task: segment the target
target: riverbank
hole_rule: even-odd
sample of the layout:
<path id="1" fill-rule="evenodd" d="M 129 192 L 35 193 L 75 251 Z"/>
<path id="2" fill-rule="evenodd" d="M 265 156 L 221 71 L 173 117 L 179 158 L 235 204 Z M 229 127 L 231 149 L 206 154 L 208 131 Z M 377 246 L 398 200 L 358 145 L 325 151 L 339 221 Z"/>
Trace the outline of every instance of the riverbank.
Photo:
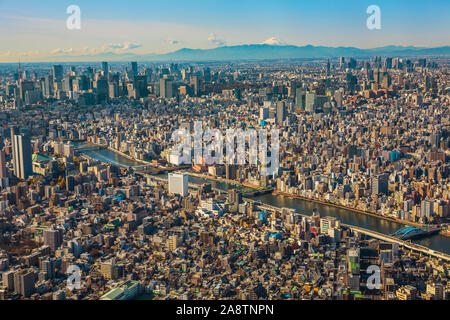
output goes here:
<path id="1" fill-rule="evenodd" d="M 261 190 L 266 189 L 259 186 L 252 184 L 235 180 L 227 179 L 219 177 L 216 177 L 204 174 L 197 173 L 195 172 L 187 171 L 186 174 L 194 176 L 200 178 L 214 180 L 236 185 L 243 186 L 250 188 Z"/>
<path id="2" fill-rule="evenodd" d="M 342 205 L 327 201 L 318 199 L 310 198 L 288 193 L 283 192 L 276 190 L 271 193 L 274 195 L 282 196 L 290 198 L 298 199 L 311 202 L 334 207 L 367 215 L 388 221 L 399 223 L 407 226 L 411 226 L 419 228 L 426 226 L 419 223 L 409 221 L 385 216 L 377 214 L 367 211 L 347 206 Z M 450 232 L 440 231 L 440 235 L 441 234 L 445 236 L 450 237 Z"/>
<path id="3" fill-rule="evenodd" d="M 91 141 L 85 141 L 97 147 L 100 147 L 106 149 L 110 151 L 118 154 L 130 160 L 142 163 L 142 165 L 154 165 L 150 162 L 149 162 L 135 158 L 130 155 L 115 149 L 111 147 L 105 145 L 97 144 Z"/>
<path id="4" fill-rule="evenodd" d="M 364 214 L 389 221 L 411 226 L 418 227 L 423 227 L 423 225 L 418 223 L 408 221 L 380 215 L 370 212 L 351 207 L 346 206 L 326 201 L 323 200 L 305 197 L 280 191 L 267 188 L 267 192 L 272 191 L 272 195 L 283 196 L 290 198 L 294 198 L 306 201 L 317 203 L 347 210 L 352 211 L 358 213 Z M 258 190 L 262 189 L 261 187 L 247 183 L 242 183 L 238 181 L 234 180 L 226 179 L 218 177 L 214 177 L 207 175 L 191 172 L 187 172 L 187 174 L 203 179 L 207 179 L 229 183 L 233 185 L 244 186 Z"/>
<path id="5" fill-rule="evenodd" d="M 142 165 L 146 165 L 155 166 L 153 163 L 142 160 L 132 157 L 132 156 L 115 149 L 110 147 L 102 146 L 109 150 L 118 154 L 124 157 L 137 162 L 142 163 Z M 97 145 L 100 146 L 102 145 Z"/>
<path id="6" fill-rule="evenodd" d="M 103 162 L 107 162 L 116 163 L 122 167 L 142 167 L 146 166 L 157 167 L 153 163 L 146 161 L 138 159 L 128 154 L 122 152 L 111 147 L 104 145 L 95 143 L 91 141 L 78 141 L 73 144 L 79 145 L 83 145 L 80 152 L 79 147 L 75 147 L 75 150 L 79 152 L 83 156 L 92 158 Z M 111 161 L 104 161 L 109 158 L 107 155 L 104 160 L 102 156 L 100 159 L 96 159 L 96 157 L 93 157 L 89 154 L 95 152 L 95 150 L 83 150 L 86 145 L 88 146 L 88 149 L 92 147 L 100 149 L 96 151 L 108 151 L 114 154 L 115 158 L 108 159 Z M 127 159 L 131 163 L 119 163 L 122 161 L 118 158 L 121 157 Z"/>
<path id="7" fill-rule="evenodd" d="M 272 188 L 262 188 L 258 186 L 252 184 L 239 182 L 239 181 L 221 178 L 193 172 L 185 172 L 188 174 L 197 178 L 206 179 L 227 183 L 238 186 L 243 186 L 254 189 L 256 191 L 253 193 L 248 193 L 243 196 L 247 196 L 246 197 L 259 195 L 271 192 L 272 190 L 272 194 L 276 196 L 281 196 L 305 201 L 329 206 L 350 211 L 361 214 L 367 215 L 375 218 L 380 219 L 387 221 L 396 223 L 407 226 L 412 226 L 418 228 L 424 227 L 424 225 L 419 223 L 414 222 L 395 218 L 381 215 L 371 212 L 352 207 L 347 206 L 338 204 L 331 202 L 319 199 L 310 198 L 284 192 L 279 191 Z M 440 234 L 446 237 L 450 237 L 450 232 L 446 232 L 441 230 Z"/>
<path id="8" fill-rule="evenodd" d="M 394 237 L 388 234 L 385 234 L 364 228 L 351 225 L 344 223 L 339 224 L 345 228 L 351 229 L 358 232 L 362 233 L 370 237 L 389 242 L 396 243 L 405 248 L 426 254 L 446 261 L 450 261 L 450 255 L 447 253 L 441 251 L 433 250 L 425 246 L 420 245 L 416 243 L 411 243 L 410 240 L 402 240 Z M 258 201 L 258 205 L 262 208 L 279 212 L 282 212 L 282 207 L 275 206 L 262 203 Z M 246 198 L 245 201 L 257 202 L 256 200 Z M 306 215 L 298 212 L 300 216 L 305 217 L 309 217 Z"/>
<path id="9" fill-rule="evenodd" d="M 450 231 L 449 231 L 442 230 L 438 233 L 442 235 L 450 238 Z"/>
<path id="10" fill-rule="evenodd" d="M 318 206 L 321 213 L 338 218 L 344 223 L 369 229 L 388 235 L 393 233 L 405 225 L 412 225 L 410 222 L 391 219 L 374 214 L 368 214 L 359 210 L 321 201 L 315 201 L 302 197 L 293 198 L 295 195 L 288 195 L 284 196 L 272 194 L 273 189 L 259 192 L 261 194 L 249 195 L 263 202 L 280 207 L 289 207 L 294 208 L 299 212 L 308 212 L 312 215 L 312 210 Z M 191 172 L 188 168 L 177 168 L 183 172 L 188 173 L 190 182 L 201 184 L 206 180 L 211 182 L 220 189 L 226 191 L 230 187 L 242 187 L 240 181 L 232 181 L 225 179 L 218 179 L 215 177 L 209 177 L 196 173 Z M 434 250 L 450 254 L 450 233 L 442 233 L 423 239 L 413 241 Z M 121 156 L 117 153 L 103 148 L 102 150 L 89 152 L 95 159 L 104 162 L 113 162 L 117 165 L 125 167 L 129 167 L 128 162 L 133 161 Z M 110 154 L 103 154 L 107 152 Z"/>
<path id="11" fill-rule="evenodd" d="M 227 179 L 218 177 L 215 177 L 194 172 L 187 171 L 186 174 L 197 178 L 211 180 L 219 182 L 227 183 L 237 187 L 241 188 L 242 196 L 247 197 L 251 197 L 261 195 L 272 192 L 274 190 L 271 186 L 270 188 L 264 187 L 260 187 L 252 184 L 246 183 L 242 183 L 236 180 Z"/>

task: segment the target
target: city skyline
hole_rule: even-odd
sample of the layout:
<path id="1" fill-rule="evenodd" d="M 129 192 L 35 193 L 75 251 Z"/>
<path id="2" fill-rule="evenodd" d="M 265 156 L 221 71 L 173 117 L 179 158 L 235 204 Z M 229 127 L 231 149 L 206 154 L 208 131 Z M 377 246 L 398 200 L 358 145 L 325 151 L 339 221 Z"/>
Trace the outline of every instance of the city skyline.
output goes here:
<path id="1" fill-rule="evenodd" d="M 324 59 L 320 60 L 223 63 L 140 63 L 135 61 L 118 66 L 104 62 L 94 67 L 91 63 L 22 65 L 18 73 L 15 65 L 0 65 L 0 143 L 0 231 L 0 300 L 222 300 L 259 300 L 270 305 L 281 300 L 420 300 L 448 300 L 450 296 L 449 270 L 450 254 L 450 145 L 448 57 L 393 56 L 388 57 Z M 252 155 L 270 159 L 270 172 L 267 161 L 257 161 Z M 220 147 L 225 132 L 227 141 Z M 263 132 L 272 134 L 265 140 Z"/>
<path id="2" fill-rule="evenodd" d="M 310 45 L 317 46 L 371 48 L 393 45 L 406 46 L 437 47 L 449 45 L 448 29 L 450 22 L 445 18 L 450 6 L 446 1 L 438 1 L 432 7 L 419 1 L 397 1 L 393 3 L 386 1 L 377 1 L 381 11 L 381 30 L 369 30 L 365 24 L 369 15 L 366 11 L 373 1 L 347 1 L 343 3 L 326 3 L 322 0 L 312 3 L 287 1 L 279 2 L 267 1 L 263 3 L 252 1 L 241 3 L 230 1 L 225 4 L 212 4 L 197 0 L 187 6 L 181 2 L 166 4 L 156 2 L 133 1 L 126 4 L 115 3 L 109 6 L 105 1 L 71 3 L 67 1 L 53 2 L 37 5 L 29 1 L 14 3 L 0 1 L 1 17 L 0 27 L 5 31 L 0 37 L 0 62 L 16 62 L 20 60 L 26 62 L 67 61 L 82 61 L 107 59 L 116 60 L 122 56 L 133 55 L 166 54 L 184 48 L 203 49 L 250 44 L 291 45 L 300 46 Z M 69 15 L 66 10 L 72 4 L 81 8 L 81 30 L 70 30 L 65 26 Z"/>
<path id="3" fill-rule="evenodd" d="M 450 38 L 449 1 L 363 0 L 329 1 L 321 0 L 171 1 L 63 0 L 43 2 L 0 0 L 0 243 L 0 301 L 9 300 L 13 308 L 18 300 L 76 302 L 142 300 L 168 314 L 206 317 L 275 315 L 282 318 L 291 309 L 314 302 L 343 301 L 328 310 L 351 301 L 450 301 Z M 355 314 L 346 306 L 345 315 Z"/>

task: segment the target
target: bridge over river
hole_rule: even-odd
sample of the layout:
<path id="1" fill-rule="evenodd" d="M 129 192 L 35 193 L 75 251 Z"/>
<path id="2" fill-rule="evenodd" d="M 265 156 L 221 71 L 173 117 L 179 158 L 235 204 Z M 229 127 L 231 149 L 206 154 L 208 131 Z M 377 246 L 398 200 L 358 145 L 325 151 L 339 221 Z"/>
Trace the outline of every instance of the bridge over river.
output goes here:
<path id="1" fill-rule="evenodd" d="M 305 200 L 297 199 L 291 199 L 271 194 L 260 195 L 252 196 L 252 200 L 258 200 L 266 204 L 275 205 L 278 210 L 283 207 L 294 208 L 297 212 L 312 213 L 312 209 L 318 209 L 322 214 L 335 217 L 344 223 L 350 226 L 362 226 L 361 230 L 367 230 L 366 234 L 372 230 L 382 232 L 378 234 L 387 236 L 392 234 L 405 225 L 388 221 L 367 215 L 360 214 L 347 210 L 310 202 Z M 151 167 L 124 157 L 117 153 L 107 149 L 91 151 L 83 153 L 97 160 L 110 163 L 124 167 L 130 167 L 143 174 L 148 173 L 155 174 Z M 440 234 L 436 234 L 422 239 L 414 240 L 416 248 L 424 248 L 423 251 L 434 252 L 443 252 L 450 255 L 450 238 Z M 209 181 L 215 190 L 225 191 L 235 187 L 230 184 L 225 182 L 198 178 L 190 175 L 189 180 L 191 188 L 196 188 L 196 185 Z M 177 168 L 166 168 L 166 170 L 162 170 L 161 173 L 171 171 Z M 73 143 L 78 147 L 82 148 L 84 143 Z M 393 237 L 396 241 L 402 241 L 402 239 L 396 239 Z M 405 242 L 406 244 L 410 245 L 411 241 Z"/>
<path id="2" fill-rule="evenodd" d="M 398 238 L 394 236 L 383 234 L 378 232 L 355 226 L 342 223 L 341 222 L 341 226 L 360 233 L 371 237 L 377 239 L 385 241 L 399 244 L 400 246 L 411 250 L 417 252 L 438 258 L 443 260 L 450 263 L 450 255 L 432 250 L 431 249 L 421 245 L 413 243 L 407 240 L 403 240 Z M 275 211 L 281 211 L 281 208 L 276 207 L 250 199 L 246 198 L 244 199 L 247 201 L 255 202 L 260 208 Z M 304 217 L 310 217 L 304 214 L 298 213 Z"/>
<path id="3" fill-rule="evenodd" d="M 437 233 L 442 229 L 440 228 L 436 227 L 426 227 L 418 228 L 411 226 L 408 226 L 401 228 L 391 235 L 392 236 L 402 240 L 414 239 L 426 237 Z"/>
<path id="4" fill-rule="evenodd" d="M 341 223 L 343 227 L 366 235 L 377 239 L 385 241 L 399 244 L 400 246 L 411 250 L 417 252 L 438 258 L 448 262 L 450 262 L 450 255 L 432 250 L 424 246 L 417 244 L 411 242 L 407 240 L 403 240 L 391 235 L 382 234 L 378 232 L 355 226 L 347 224 Z M 260 209 L 265 209 L 273 211 L 280 211 L 283 209 L 264 203 L 248 198 L 242 198 L 246 201 L 255 203 Z M 167 177 L 157 176 L 150 176 L 152 180 L 167 183 Z M 198 184 L 189 182 L 188 185 L 189 188 L 197 189 L 199 185 Z M 300 216 L 305 217 L 310 217 L 307 215 L 299 213 Z M 224 192 L 223 189 L 212 188 L 219 191 Z"/>

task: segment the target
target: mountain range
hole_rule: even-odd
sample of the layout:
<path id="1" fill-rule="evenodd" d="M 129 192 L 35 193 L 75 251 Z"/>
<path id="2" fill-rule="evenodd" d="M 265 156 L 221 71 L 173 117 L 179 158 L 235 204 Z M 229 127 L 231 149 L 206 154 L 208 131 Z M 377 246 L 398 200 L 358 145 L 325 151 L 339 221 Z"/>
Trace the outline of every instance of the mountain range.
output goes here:
<path id="1" fill-rule="evenodd" d="M 64 60 L 68 61 L 85 60 L 90 60 L 128 61 L 132 60 L 141 61 L 223 61 L 246 60 L 300 59 L 324 58 L 341 57 L 339 56 L 361 58 L 376 56 L 406 57 L 417 56 L 450 56 L 450 46 L 435 47 L 433 48 L 409 46 L 387 46 L 369 49 L 362 49 L 354 47 L 338 47 L 318 46 L 308 45 L 304 46 L 269 44 L 249 44 L 247 45 L 224 46 L 211 49 L 193 49 L 185 48 L 165 54 L 150 54 L 138 55 L 130 52 L 118 54 L 110 52 L 87 56 L 57 56 L 55 60 Z"/>
<path id="2" fill-rule="evenodd" d="M 416 47 L 410 46 L 406 47 L 398 46 L 388 46 L 371 49 L 361 49 L 354 47 L 337 47 L 315 46 L 309 45 L 305 46 L 283 45 L 255 44 L 249 45 L 225 46 L 212 49 L 192 49 L 184 48 L 170 53 L 159 55 L 149 55 L 141 58 L 152 60 L 208 61 L 221 60 L 249 60 L 272 59 L 295 59 L 318 58 L 327 58 L 343 56 L 363 57 L 378 56 L 431 56 L 450 55 L 450 46 L 432 48 Z"/>

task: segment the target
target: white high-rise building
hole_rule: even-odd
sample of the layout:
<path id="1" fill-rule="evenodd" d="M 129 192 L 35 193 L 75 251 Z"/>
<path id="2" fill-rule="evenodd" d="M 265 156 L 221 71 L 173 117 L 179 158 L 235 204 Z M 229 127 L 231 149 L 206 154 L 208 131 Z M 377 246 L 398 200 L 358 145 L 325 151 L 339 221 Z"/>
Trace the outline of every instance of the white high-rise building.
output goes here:
<path id="1" fill-rule="evenodd" d="M 168 177 L 169 189 L 169 193 L 178 194 L 182 196 L 187 196 L 188 194 L 188 175 L 186 174 L 169 173 Z"/>

